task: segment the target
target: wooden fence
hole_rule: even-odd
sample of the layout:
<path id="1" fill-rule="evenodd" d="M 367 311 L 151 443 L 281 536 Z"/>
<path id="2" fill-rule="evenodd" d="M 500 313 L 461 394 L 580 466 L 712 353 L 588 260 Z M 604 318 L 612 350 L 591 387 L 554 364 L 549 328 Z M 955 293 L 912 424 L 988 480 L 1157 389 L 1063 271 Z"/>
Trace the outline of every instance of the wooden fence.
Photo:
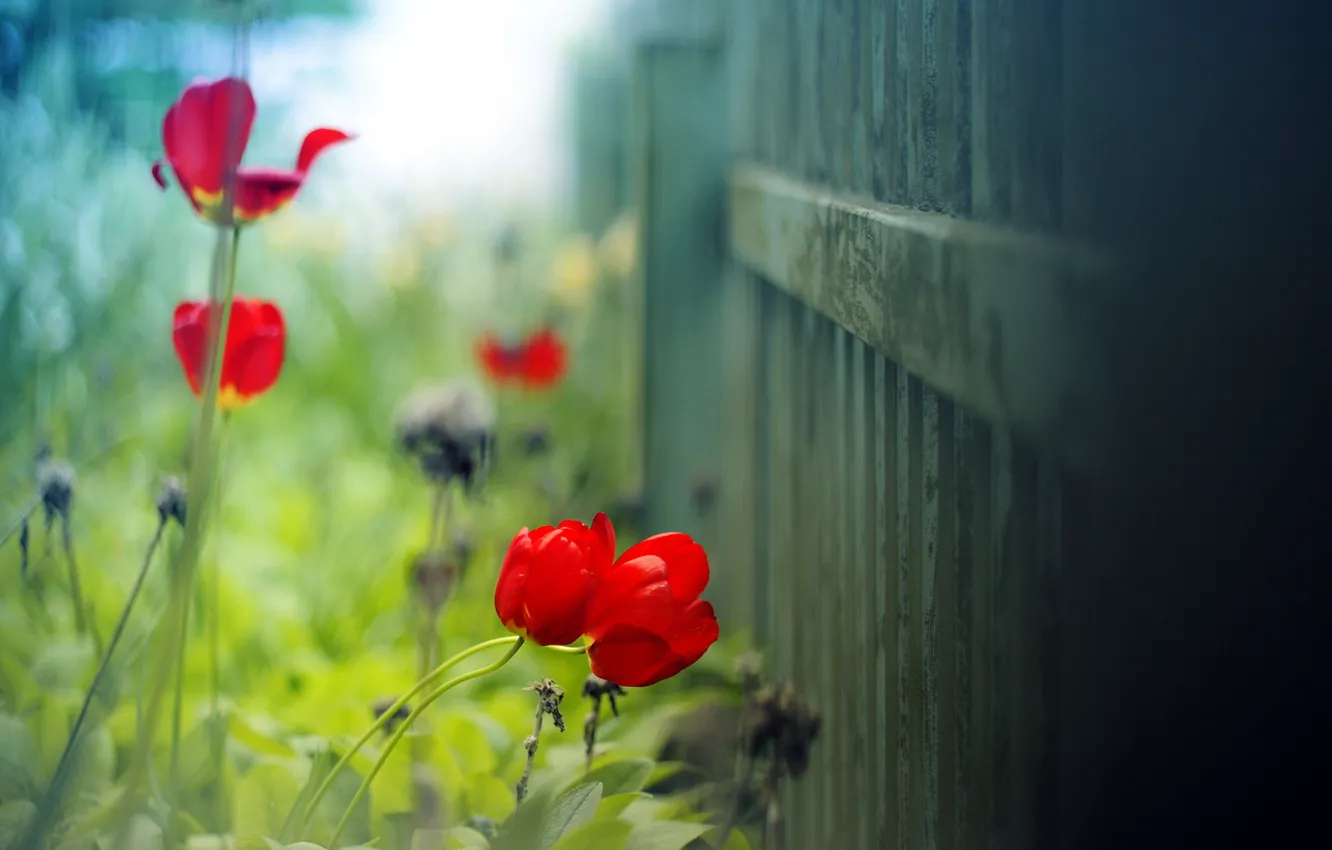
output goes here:
<path id="1" fill-rule="evenodd" d="M 1096 313 L 1114 271 L 1106 258 L 1062 240 L 1079 210 L 1079 144 L 1069 126 L 1066 48 L 1086 30 L 1059 0 L 667 0 L 625 3 L 617 34 L 631 50 L 632 116 L 625 139 L 642 231 L 645 498 L 649 528 L 689 530 L 713 551 L 715 600 L 728 628 L 750 627 L 776 678 L 792 681 L 823 713 L 826 727 L 807 777 L 786 789 L 787 845 L 792 848 L 1035 848 L 1078 845 L 1075 809 L 1096 793 L 1096 778 L 1078 760 L 1096 749 L 1081 613 L 1095 605 L 1063 581 L 1070 569 L 1100 570 L 1097 487 L 1115 455 L 1117 401 Z M 698 481 L 721 482 L 715 510 L 697 505 Z"/>

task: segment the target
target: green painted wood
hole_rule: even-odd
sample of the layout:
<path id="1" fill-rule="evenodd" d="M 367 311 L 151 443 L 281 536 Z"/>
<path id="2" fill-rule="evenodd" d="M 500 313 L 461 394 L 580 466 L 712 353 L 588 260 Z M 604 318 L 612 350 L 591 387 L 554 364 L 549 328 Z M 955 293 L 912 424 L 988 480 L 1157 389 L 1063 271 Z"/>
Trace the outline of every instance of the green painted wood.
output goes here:
<path id="1" fill-rule="evenodd" d="M 627 206 L 630 199 L 628 154 L 630 121 L 629 116 L 630 80 L 628 62 L 618 50 L 584 50 L 573 58 L 571 73 L 571 101 L 573 145 L 573 169 L 576 226 L 582 232 L 598 238 Z"/>
<path id="2" fill-rule="evenodd" d="M 681 469 L 717 446 L 723 479 L 713 554 L 725 628 L 753 628 L 774 678 L 791 681 L 824 713 L 825 725 L 806 776 L 783 789 L 786 847 L 1036 849 L 1053 846 L 1057 779 L 1052 756 L 1059 714 L 1058 601 L 1066 536 L 1061 468 L 1092 468 L 1108 454 L 1107 398 L 1091 392 L 1104 359 L 1086 320 L 1106 271 L 1103 259 L 1055 241 L 1062 201 L 1057 162 L 1059 112 L 1055 0 L 732 0 L 723 20 L 701 25 L 697 3 L 675 21 L 661 4 L 640 26 L 639 58 L 655 57 L 657 77 L 639 76 L 645 245 L 647 490 L 655 524 L 689 528 Z M 696 257 L 713 258 L 698 225 L 725 204 L 731 266 L 724 274 Z M 714 328 L 722 337 L 714 365 L 719 397 L 712 407 L 682 376 L 700 374 Z M 699 189 L 688 226 L 680 191 L 653 168 L 661 155 L 674 162 L 673 178 L 693 187 L 716 181 L 718 207 Z M 717 100 L 684 67 L 718 45 Z M 698 138 L 684 138 L 660 119 L 690 97 Z M 682 319 L 715 296 L 719 327 Z M 732 170 L 697 151 L 715 144 L 743 163 Z M 677 270 L 695 261 L 696 279 L 680 282 Z"/>
<path id="3" fill-rule="evenodd" d="M 848 329 L 931 384 L 993 420 L 1011 425 L 1049 446 L 1071 465 L 1083 471 L 1102 472 L 1111 451 L 1113 398 L 1106 386 L 1110 360 L 1096 333 L 1094 306 L 1108 288 L 1109 264 L 1095 254 L 1043 237 L 836 194 L 761 167 L 743 166 L 732 172 L 730 200 L 731 244 L 738 260 Z"/>
<path id="4" fill-rule="evenodd" d="M 643 358 L 643 462 L 647 530 L 689 532 L 710 548 L 715 539 L 713 524 L 696 506 L 695 492 L 699 480 L 720 475 L 721 375 L 722 180 L 726 156 L 722 52 L 714 40 L 689 41 L 671 33 L 640 42 L 634 50 L 636 207 L 641 211 Z M 713 600 L 727 611 L 723 579 Z"/>

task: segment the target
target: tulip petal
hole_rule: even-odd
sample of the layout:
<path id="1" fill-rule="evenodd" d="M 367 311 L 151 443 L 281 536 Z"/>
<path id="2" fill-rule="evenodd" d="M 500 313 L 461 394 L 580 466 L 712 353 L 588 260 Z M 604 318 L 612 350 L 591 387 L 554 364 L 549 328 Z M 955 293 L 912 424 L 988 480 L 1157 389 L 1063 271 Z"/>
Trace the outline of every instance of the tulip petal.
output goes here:
<path id="1" fill-rule="evenodd" d="M 248 223 L 266 217 L 286 206 L 296 195 L 303 185 L 304 175 L 282 169 L 263 167 L 243 167 L 237 170 L 234 206 L 237 221 Z"/>
<path id="2" fill-rule="evenodd" d="M 533 546 L 528 530 L 524 527 L 513 538 L 501 566 L 495 593 L 495 606 L 497 615 L 507 629 L 523 631 L 527 627 L 522 609 L 524 593 L 531 565 Z"/>
<path id="3" fill-rule="evenodd" d="M 612 522 L 604 512 L 600 512 L 594 517 L 592 529 L 597 540 L 596 550 L 592 565 L 593 571 L 600 575 L 605 575 L 615 559 L 616 537 Z"/>
<path id="4" fill-rule="evenodd" d="M 239 165 L 248 142 L 256 110 L 253 95 L 246 81 L 236 78 L 225 78 L 214 82 L 198 81 L 191 83 L 176 104 L 169 109 L 163 124 L 163 145 L 168 159 L 181 182 L 211 195 L 222 192 L 225 175 Z"/>
<path id="5" fill-rule="evenodd" d="M 625 687 L 646 687 L 677 674 L 688 665 L 671 651 L 667 642 L 657 635 L 631 624 L 621 624 L 603 637 L 589 643 L 587 652 L 592 672 L 603 679 Z"/>
<path id="6" fill-rule="evenodd" d="M 697 600 L 680 613 L 668 638 L 671 650 L 691 664 L 698 660 L 719 637 L 719 626 L 713 607 L 705 601 Z"/>
<path id="7" fill-rule="evenodd" d="M 687 534 L 672 532 L 648 537 L 625 551 L 616 564 L 627 567 L 633 562 L 646 556 L 655 557 L 664 563 L 673 598 L 682 603 L 696 599 L 706 587 L 710 578 L 710 568 L 705 550 Z M 642 568 L 648 568 L 646 562 Z"/>
<path id="8" fill-rule="evenodd" d="M 592 580 L 588 562 L 586 542 L 566 533 L 557 533 L 549 536 L 535 547 L 524 599 L 524 612 L 534 640 L 544 645 L 571 643 L 583 634 L 587 598 Z"/>
<path id="9" fill-rule="evenodd" d="M 295 169 L 297 173 L 304 175 L 310 168 L 318 156 L 326 149 L 336 144 L 352 140 L 354 136 L 340 130 L 328 128 L 318 128 L 308 133 L 304 139 L 297 158 Z"/>
<path id="10" fill-rule="evenodd" d="M 223 366 L 222 385 L 233 387 L 241 400 L 247 400 L 261 394 L 271 388 L 278 378 L 283 363 L 285 351 L 285 324 L 279 308 L 271 302 L 243 302 L 239 298 L 233 305 L 233 313 L 228 333 L 228 350 Z"/>
<path id="11" fill-rule="evenodd" d="M 209 347 L 208 340 L 209 308 L 207 303 L 186 301 L 177 305 L 173 317 L 173 344 L 192 393 L 197 396 L 201 394 Z"/>

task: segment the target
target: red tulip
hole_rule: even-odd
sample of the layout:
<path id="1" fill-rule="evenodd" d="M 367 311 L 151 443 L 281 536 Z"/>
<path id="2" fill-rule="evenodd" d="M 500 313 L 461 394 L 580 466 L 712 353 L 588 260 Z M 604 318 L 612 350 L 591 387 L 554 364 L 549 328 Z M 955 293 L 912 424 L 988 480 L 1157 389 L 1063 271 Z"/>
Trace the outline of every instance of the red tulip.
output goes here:
<path id="1" fill-rule="evenodd" d="M 283 317 L 276 304 L 252 298 L 236 297 L 233 302 L 221 364 L 218 401 L 218 409 L 231 410 L 246 404 L 272 387 L 279 375 L 285 352 L 285 327 Z M 191 390 L 197 397 L 202 395 L 210 348 L 210 329 L 216 303 L 211 301 L 187 301 L 179 304 L 174 313 L 173 343 Z"/>
<path id="2" fill-rule="evenodd" d="M 168 110 L 163 123 L 163 143 L 167 161 L 195 210 L 207 220 L 225 227 L 255 221 L 280 209 L 295 197 L 317 156 L 329 146 L 354 138 L 341 130 L 322 128 L 313 130 L 305 137 L 293 170 L 240 165 L 254 121 L 256 105 L 249 85 L 242 79 L 226 78 L 211 82 L 197 81 L 190 84 L 177 102 Z M 234 218 L 223 208 L 224 186 L 233 179 Z M 164 190 L 167 184 L 161 160 L 152 169 L 154 178 Z"/>
<path id="3" fill-rule="evenodd" d="M 567 363 L 567 351 L 565 345 L 553 331 L 544 327 L 517 345 L 505 345 L 493 334 L 487 334 L 478 345 L 478 354 L 482 365 L 488 376 L 497 383 L 517 383 L 532 389 L 546 388 L 556 383 L 564 374 Z"/>
<path id="4" fill-rule="evenodd" d="M 708 559 L 702 547 L 686 534 L 668 533 L 647 538 L 624 552 L 601 576 L 597 589 L 588 606 L 584 633 L 592 672 L 603 679 L 627 687 L 643 687 L 670 678 L 696 662 L 719 637 L 719 628 L 712 606 L 699 598 L 710 578 Z"/>
<path id="5" fill-rule="evenodd" d="M 583 635 L 588 600 L 598 584 L 598 576 L 611 565 L 615 544 L 613 527 L 604 514 L 598 514 L 590 528 L 579 521 L 565 521 L 556 527 L 546 526 L 530 531 L 521 529 L 511 543 L 501 567 L 495 593 L 495 610 L 501 621 L 508 630 L 540 645 L 562 645 L 571 643 Z"/>

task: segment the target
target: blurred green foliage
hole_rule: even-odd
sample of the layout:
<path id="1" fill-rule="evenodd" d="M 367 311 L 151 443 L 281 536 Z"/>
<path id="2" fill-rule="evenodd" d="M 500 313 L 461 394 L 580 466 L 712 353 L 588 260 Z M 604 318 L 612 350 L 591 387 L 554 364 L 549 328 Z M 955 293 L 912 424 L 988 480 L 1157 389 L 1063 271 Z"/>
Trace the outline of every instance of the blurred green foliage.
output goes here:
<path id="1" fill-rule="evenodd" d="M 303 833 L 292 828 L 292 809 L 369 724 L 376 699 L 403 693 L 416 679 L 422 610 L 406 572 L 428 537 L 431 493 L 393 443 L 391 417 L 404 394 L 421 384 L 475 372 L 471 348 L 481 328 L 529 326 L 550 310 L 550 277 L 560 278 L 561 326 L 571 343 L 573 370 L 553 393 L 500 395 L 500 448 L 495 472 L 478 498 L 460 502 L 449 523 L 475 541 L 472 565 L 444 611 L 438 635 L 443 655 L 504 633 L 493 612 L 492 589 L 504 549 L 517 529 L 571 516 L 587 519 L 636 486 L 629 413 L 633 390 L 623 380 L 624 283 L 580 248 L 571 260 L 565 233 L 541 215 L 522 221 L 523 251 L 509 282 L 495 290 L 490 242 L 502 221 L 485 210 L 402 221 L 391 244 L 357 245 L 343 220 L 300 199 L 294 208 L 246 232 L 241 245 L 240 291 L 279 300 L 289 325 L 288 360 L 274 390 L 235 415 L 226 432 L 220 516 L 207 546 L 184 658 L 178 747 L 167 722 L 154 742 L 149 799 L 128 826 L 132 848 L 301 848 L 326 840 L 384 739 L 359 752 Z M 24 90 L 0 103 L 0 533 L 31 502 L 34 451 L 44 441 L 78 473 L 70 521 L 98 633 L 110 633 L 157 521 L 152 499 L 164 476 L 181 474 L 196 407 L 171 352 L 170 317 L 175 300 L 203 292 L 213 237 L 174 189 L 163 195 L 148 177 L 150 154 L 114 146 L 99 123 L 53 106 L 74 82 L 57 51 L 32 68 Z M 393 850 L 461 847 L 676 850 L 715 830 L 698 810 L 701 788 L 655 797 L 644 790 L 680 766 L 654 761 L 673 717 L 704 700 L 734 701 L 729 659 L 740 638 L 732 635 L 678 679 L 624 697 L 621 718 L 604 717 L 594 772 L 583 775 L 584 660 L 529 646 L 499 672 L 449 692 L 389 760 L 343 840 Z M 98 661 L 94 645 L 77 637 L 59 548 L 38 520 L 26 576 L 14 538 L 0 552 L 0 848 L 30 824 Z M 165 605 L 165 550 L 153 569 L 85 732 L 72 788 L 49 846 L 55 850 L 109 848 L 129 752 L 137 738 L 147 643 Z M 523 768 L 535 702 L 522 685 L 545 675 L 565 685 L 569 732 L 543 732 L 530 798 L 514 815 L 513 787 Z M 438 790 L 443 829 L 416 829 L 410 814 L 420 803 L 415 758 Z M 220 712 L 212 713 L 209 626 L 219 629 Z M 551 451 L 533 458 L 522 453 L 523 433 L 538 425 L 549 431 Z M 634 529 L 620 524 L 620 549 L 634 542 Z M 220 765 L 211 744 L 224 731 L 226 744 Z M 727 850 L 748 846 L 736 831 Z"/>

